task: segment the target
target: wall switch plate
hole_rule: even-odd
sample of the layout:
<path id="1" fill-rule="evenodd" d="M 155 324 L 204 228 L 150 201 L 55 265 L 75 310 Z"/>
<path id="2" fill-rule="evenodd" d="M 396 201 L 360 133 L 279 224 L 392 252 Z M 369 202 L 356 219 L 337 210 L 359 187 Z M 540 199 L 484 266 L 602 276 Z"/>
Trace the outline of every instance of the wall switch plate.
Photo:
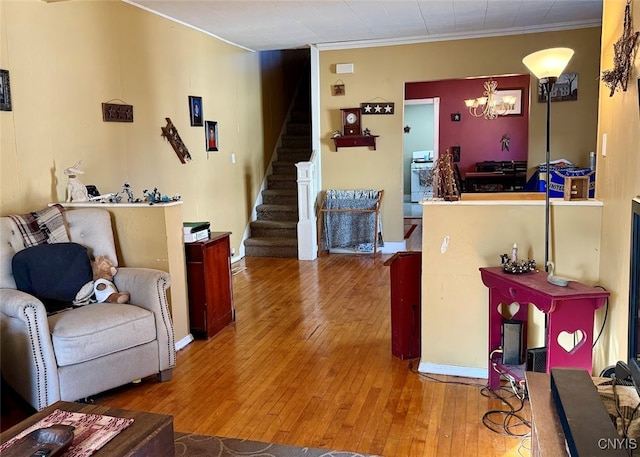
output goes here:
<path id="1" fill-rule="evenodd" d="M 607 134 L 605 133 L 603 133 L 602 140 L 602 148 L 601 146 L 602 156 L 605 157 L 606 157 L 607 153 Z"/>

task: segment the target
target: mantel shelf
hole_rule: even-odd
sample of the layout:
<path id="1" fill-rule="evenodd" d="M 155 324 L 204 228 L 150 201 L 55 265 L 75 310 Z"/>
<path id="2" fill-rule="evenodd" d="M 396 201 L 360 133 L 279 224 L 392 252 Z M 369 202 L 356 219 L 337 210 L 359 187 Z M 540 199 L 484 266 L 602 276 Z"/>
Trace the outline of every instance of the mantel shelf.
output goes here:
<path id="1" fill-rule="evenodd" d="M 336 151 L 341 147 L 352 147 L 367 146 L 373 148 L 373 150 L 376 150 L 376 138 L 378 138 L 378 135 L 344 135 L 346 136 L 334 137 L 333 140 L 335 145 Z"/>

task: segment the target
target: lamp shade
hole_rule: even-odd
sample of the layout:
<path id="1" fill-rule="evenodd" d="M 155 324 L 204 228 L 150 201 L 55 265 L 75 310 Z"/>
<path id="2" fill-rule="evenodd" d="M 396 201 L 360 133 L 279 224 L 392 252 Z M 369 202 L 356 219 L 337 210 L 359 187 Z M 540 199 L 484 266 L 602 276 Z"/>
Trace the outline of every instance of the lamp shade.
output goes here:
<path id="1" fill-rule="evenodd" d="M 569 48 L 552 48 L 541 50 L 528 55 L 521 60 L 527 68 L 539 79 L 554 77 L 559 77 L 574 54 L 573 50 Z"/>

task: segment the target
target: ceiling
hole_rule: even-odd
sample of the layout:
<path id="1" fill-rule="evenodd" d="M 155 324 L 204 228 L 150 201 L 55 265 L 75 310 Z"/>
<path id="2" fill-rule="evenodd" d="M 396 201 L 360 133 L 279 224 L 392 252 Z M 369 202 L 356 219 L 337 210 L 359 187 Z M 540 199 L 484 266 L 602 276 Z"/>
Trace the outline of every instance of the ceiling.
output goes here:
<path id="1" fill-rule="evenodd" d="M 246 49 L 256 51 L 299 48 L 315 45 L 322 49 L 333 49 L 492 36 L 577 28 L 601 25 L 602 11 L 602 0 L 281 0 L 277 1 L 247 0 L 122 0 L 128 3 L 169 18 Z"/>

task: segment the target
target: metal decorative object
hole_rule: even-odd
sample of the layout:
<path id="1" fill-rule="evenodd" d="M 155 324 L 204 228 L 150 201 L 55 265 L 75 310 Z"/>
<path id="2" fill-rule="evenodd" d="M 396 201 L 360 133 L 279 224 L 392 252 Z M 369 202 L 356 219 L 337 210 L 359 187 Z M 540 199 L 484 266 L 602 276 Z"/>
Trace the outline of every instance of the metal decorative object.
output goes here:
<path id="1" fill-rule="evenodd" d="M 606 70 L 602 72 L 601 79 L 610 90 L 610 97 L 614 95 L 615 91 L 620 89 L 627 91 L 628 82 L 631 71 L 631 65 L 633 61 L 633 56 L 640 34 L 640 32 L 633 32 L 631 12 L 631 1 L 628 0 L 625 8 L 623 33 L 619 40 L 614 43 L 614 68 L 610 70 Z"/>
<path id="2" fill-rule="evenodd" d="M 191 160 L 191 156 L 186 146 L 183 142 L 176 128 L 173 124 L 170 118 L 166 118 L 167 124 L 165 127 L 161 127 L 162 135 L 168 140 L 175 152 L 179 159 L 183 164 Z"/>

